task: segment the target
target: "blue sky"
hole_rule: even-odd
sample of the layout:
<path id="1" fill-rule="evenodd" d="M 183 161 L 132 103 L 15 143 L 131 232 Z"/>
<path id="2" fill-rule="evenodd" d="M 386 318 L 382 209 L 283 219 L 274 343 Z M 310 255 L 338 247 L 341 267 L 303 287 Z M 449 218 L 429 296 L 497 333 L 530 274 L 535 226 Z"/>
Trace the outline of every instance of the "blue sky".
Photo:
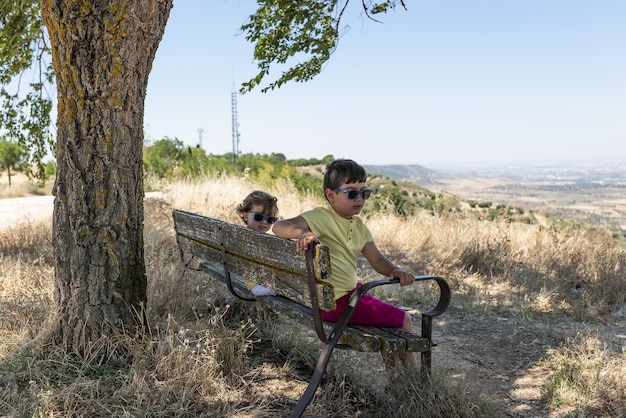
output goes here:
<path id="1" fill-rule="evenodd" d="M 255 91 L 237 97 L 241 153 L 283 153 L 289 159 L 326 157 L 351 158 L 363 164 L 419 164 L 434 168 L 451 164 L 487 164 L 564 161 L 626 162 L 626 0 L 469 0 L 406 1 L 409 10 L 398 9 L 379 18 L 383 23 L 372 22 L 360 14 L 360 1 L 352 0 L 342 25 L 348 29 L 321 74 L 308 83 L 290 83 L 267 93 Z M 232 151 L 231 93 L 258 71 L 252 59 L 253 48 L 237 30 L 257 8 L 254 0 L 179 1 L 175 2 L 150 75 L 145 112 L 145 129 L 148 139 L 177 138 L 195 147 L 202 127 L 202 146 L 208 153 L 221 154 Z M 278 69 L 269 77 L 278 78 Z"/>

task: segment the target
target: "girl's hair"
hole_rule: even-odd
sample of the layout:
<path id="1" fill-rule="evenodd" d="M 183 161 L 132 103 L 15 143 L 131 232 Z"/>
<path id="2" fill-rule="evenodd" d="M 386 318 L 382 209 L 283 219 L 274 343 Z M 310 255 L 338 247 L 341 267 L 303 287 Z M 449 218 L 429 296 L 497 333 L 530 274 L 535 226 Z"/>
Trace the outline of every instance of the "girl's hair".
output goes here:
<path id="1" fill-rule="evenodd" d="M 366 170 L 360 165 L 353 160 L 345 159 L 340 159 L 334 161 L 327 165 L 326 171 L 324 176 L 323 185 L 324 191 L 329 188 L 333 190 L 340 187 L 344 183 L 366 182 L 367 178 Z"/>
<path id="2" fill-rule="evenodd" d="M 252 192 L 236 207 L 236 211 L 245 223 L 245 219 L 243 217 L 243 213 L 250 211 L 253 205 L 263 205 L 263 212 L 268 212 L 274 215 L 278 212 L 277 198 L 265 192 L 256 190 Z"/>

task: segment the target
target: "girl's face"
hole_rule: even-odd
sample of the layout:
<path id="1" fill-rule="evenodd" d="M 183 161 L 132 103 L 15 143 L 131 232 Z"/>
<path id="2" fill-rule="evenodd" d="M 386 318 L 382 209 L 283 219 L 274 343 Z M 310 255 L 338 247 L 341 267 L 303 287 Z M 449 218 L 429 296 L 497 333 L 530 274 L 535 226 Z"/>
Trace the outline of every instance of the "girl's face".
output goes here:
<path id="1" fill-rule="evenodd" d="M 252 205 L 249 211 L 243 213 L 243 217 L 247 227 L 260 232 L 269 232 L 273 225 L 276 221 L 275 210 L 271 211 L 265 210 L 264 205 L 256 204 Z"/>

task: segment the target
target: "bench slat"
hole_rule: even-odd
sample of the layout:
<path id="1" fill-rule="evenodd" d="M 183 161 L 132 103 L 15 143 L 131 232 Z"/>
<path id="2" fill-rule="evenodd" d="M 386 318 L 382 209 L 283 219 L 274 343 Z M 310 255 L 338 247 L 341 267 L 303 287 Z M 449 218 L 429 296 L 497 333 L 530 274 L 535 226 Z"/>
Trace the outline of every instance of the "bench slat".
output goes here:
<path id="1" fill-rule="evenodd" d="M 236 254 L 270 268 L 282 269 L 287 273 L 306 276 L 307 272 L 303 254 L 299 254 L 294 251 L 294 243 L 288 240 L 281 240 L 269 234 L 259 233 L 248 228 L 195 214 L 175 210 L 174 215 L 176 229 L 178 234 L 196 242 L 201 245 L 216 250 L 221 253 L 222 246 L 226 247 L 228 252 L 232 252 L 236 248 Z"/>
<path id="2" fill-rule="evenodd" d="M 344 331 L 340 339 L 338 348 L 347 348 L 362 352 L 402 352 L 407 351 L 420 352 L 428 350 L 430 345 L 428 339 L 409 333 L 401 331 L 400 333 L 388 332 L 388 329 L 369 326 L 355 325 L 349 325 Z M 286 316 L 312 329 L 313 323 L 309 308 L 283 297 L 278 296 L 274 297 L 260 297 L 257 301 L 275 311 L 281 312 Z M 324 325 L 327 335 L 331 333 L 336 323 L 325 321 Z"/>
<path id="3" fill-rule="evenodd" d="M 230 272 L 274 290 L 305 305 L 311 303 L 307 285 L 307 272 L 304 254 L 298 254 L 295 249 L 295 242 L 278 238 L 272 235 L 259 233 L 238 225 L 229 224 L 225 222 L 181 211 L 174 211 L 174 217 L 177 234 L 177 241 L 185 259 L 196 257 L 215 266 L 216 271 L 223 263 L 225 258 Z M 317 280 L 323 280 L 329 276 L 330 259 L 325 246 L 316 258 L 314 268 Z M 330 284 L 321 282 L 318 294 L 320 306 L 328 308 L 334 305 L 334 292 Z"/>

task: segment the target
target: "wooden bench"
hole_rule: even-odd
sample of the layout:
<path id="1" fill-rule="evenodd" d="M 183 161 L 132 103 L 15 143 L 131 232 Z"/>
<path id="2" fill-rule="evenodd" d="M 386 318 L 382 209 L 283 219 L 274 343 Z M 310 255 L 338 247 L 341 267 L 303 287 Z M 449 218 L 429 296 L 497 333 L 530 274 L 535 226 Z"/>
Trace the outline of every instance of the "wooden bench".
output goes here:
<path id="1" fill-rule="evenodd" d="M 177 241 L 185 267 L 193 265 L 210 276 L 225 283 L 233 294 L 245 300 L 256 301 L 288 317 L 314 329 L 324 346 L 308 386 L 292 412 L 291 417 L 300 417 L 310 402 L 320 382 L 334 348 L 349 349 L 365 352 L 420 352 L 422 369 L 429 371 L 431 366 L 432 320 L 447 309 L 451 296 L 450 287 L 444 279 L 436 276 L 417 276 L 415 281 L 434 283 L 438 285 L 439 299 L 435 307 L 422 313 L 422 331 L 420 335 L 405 332 L 399 329 L 347 325 L 353 309 L 364 293 L 380 285 L 398 284 L 397 280 L 384 279 L 365 283 L 355 292 L 342 317 L 335 323 L 321 320 L 320 309 L 332 309 L 335 303 L 333 288 L 328 281 L 331 275 L 329 249 L 321 244 L 311 246 L 305 254 L 296 253 L 296 242 L 253 231 L 248 228 L 176 209 L 173 213 Z M 243 277 L 271 289 L 277 295 L 254 298 L 246 286 Z"/>

